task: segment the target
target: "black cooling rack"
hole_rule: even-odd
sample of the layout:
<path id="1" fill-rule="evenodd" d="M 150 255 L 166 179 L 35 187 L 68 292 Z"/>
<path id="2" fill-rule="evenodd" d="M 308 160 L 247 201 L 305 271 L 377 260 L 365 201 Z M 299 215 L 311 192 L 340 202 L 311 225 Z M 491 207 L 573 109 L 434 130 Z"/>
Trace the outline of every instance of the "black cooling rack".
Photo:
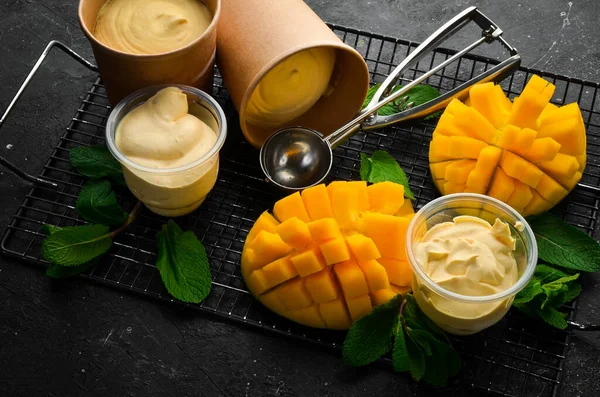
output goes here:
<path id="1" fill-rule="evenodd" d="M 213 290 L 202 304 L 186 306 L 262 330 L 310 342 L 325 348 L 339 350 L 344 333 L 310 329 L 285 320 L 262 307 L 246 290 L 240 273 L 239 262 L 245 236 L 260 213 L 270 208 L 283 193 L 273 189 L 265 182 L 258 164 L 258 151 L 243 140 L 235 110 L 229 100 L 221 78 L 216 69 L 214 95 L 225 109 L 230 127 L 229 136 L 221 154 L 219 180 L 203 205 L 191 215 L 176 219 L 182 228 L 194 231 L 206 247 L 213 275 Z M 503 396 L 555 396 L 560 385 L 570 332 L 549 329 L 512 311 L 499 324 L 475 336 L 453 339 L 463 357 L 464 366 L 458 379 L 445 391 L 453 395 L 472 395 L 473 389 Z M 103 144 L 105 125 L 110 107 L 99 78 L 91 87 L 41 172 L 41 176 L 59 184 L 57 191 L 33 186 L 13 218 L 2 241 L 2 252 L 27 262 L 46 265 L 39 253 L 44 236 L 38 231 L 44 223 L 67 227 L 83 223 L 74 208 L 78 193 L 85 181 L 69 165 L 68 150 L 77 146 Z M 579 101 L 588 130 L 588 164 L 582 181 L 592 189 L 577 188 L 553 212 L 593 235 L 598 216 L 599 198 L 593 190 L 600 187 L 600 102 L 599 85 L 535 70 L 522 68 L 501 85 L 511 97 L 517 96 L 532 73 L 540 74 L 557 86 L 555 104 Z M 428 145 L 436 122 L 417 121 L 357 135 L 336 150 L 330 179 L 359 179 L 359 153 L 384 149 L 391 153 L 408 173 L 418 208 L 438 195 L 431 181 L 428 165 Z M 165 220 L 144 209 L 130 228 L 118 238 L 109 254 L 94 268 L 82 276 L 90 280 L 175 303 L 166 292 L 155 267 L 155 234 Z M 368 62 L 373 82 L 381 82 L 394 66 L 415 47 L 416 43 L 331 25 L 336 34 L 346 43 L 356 48 Z M 472 54 L 428 79 L 427 83 L 445 92 L 499 61 Z M 455 51 L 438 49 L 418 64 L 405 78 L 411 79 L 451 56 Z M 136 201 L 124 188 L 117 193 L 124 208 L 129 211 Z"/>

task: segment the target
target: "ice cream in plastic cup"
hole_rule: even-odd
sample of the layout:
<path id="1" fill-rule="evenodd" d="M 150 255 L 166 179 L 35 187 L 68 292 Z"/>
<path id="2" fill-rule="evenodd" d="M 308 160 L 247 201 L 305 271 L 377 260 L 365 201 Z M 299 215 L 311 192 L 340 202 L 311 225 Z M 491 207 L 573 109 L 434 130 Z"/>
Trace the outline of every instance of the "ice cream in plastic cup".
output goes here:
<path id="1" fill-rule="evenodd" d="M 457 335 L 469 335 L 480 331 L 493 325 L 502 319 L 511 307 L 516 294 L 528 284 L 535 270 L 538 256 L 536 239 L 532 230 L 524 218 L 510 206 L 494 198 L 480 194 L 458 193 L 444 196 L 429 202 L 418 211 L 408 226 L 406 237 L 407 258 L 413 273 L 412 287 L 414 296 L 420 308 L 426 315 L 446 332 Z M 498 219 L 507 224 L 511 235 L 515 240 L 515 249 L 513 253 L 517 268 L 518 280 L 510 287 L 493 295 L 479 296 L 464 295 L 445 289 L 431 279 L 418 261 L 415 252 L 415 246 L 432 227 L 443 222 L 452 222 L 456 216 L 468 215 L 480 218 L 492 224 Z M 454 313 L 449 310 L 453 305 L 456 309 Z"/>
<path id="2" fill-rule="evenodd" d="M 208 94 L 196 88 L 183 85 L 170 84 L 146 87 L 135 92 L 126 97 L 112 110 L 107 121 L 106 132 L 106 138 L 108 149 L 121 164 L 126 184 L 130 190 L 148 209 L 159 215 L 171 217 L 186 215 L 200 206 L 216 182 L 219 168 L 219 152 L 225 141 L 227 134 L 227 123 L 225 115 L 220 105 Z M 216 142 L 207 153 L 190 163 L 174 168 L 152 168 L 138 164 L 125 156 L 118 148 L 116 142 L 116 136 L 119 124 L 130 111 L 145 102 L 159 91 L 167 87 L 177 87 L 187 96 L 188 100 L 189 113 L 196 116 L 205 122 L 217 135 Z"/>

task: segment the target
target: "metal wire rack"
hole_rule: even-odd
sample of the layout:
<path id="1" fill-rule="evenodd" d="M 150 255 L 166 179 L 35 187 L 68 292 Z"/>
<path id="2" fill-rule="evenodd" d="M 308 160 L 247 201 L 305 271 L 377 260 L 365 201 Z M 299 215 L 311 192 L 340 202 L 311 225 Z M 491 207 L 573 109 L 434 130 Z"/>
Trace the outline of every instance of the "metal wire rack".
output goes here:
<path id="1" fill-rule="evenodd" d="M 203 205 L 192 214 L 176 220 L 182 228 L 194 231 L 206 247 L 213 276 L 213 290 L 202 304 L 187 306 L 262 330 L 310 342 L 329 349 L 339 349 L 344 333 L 310 329 L 288 321 L 267 310 L 247 292 L 240 273 L 239 262 L 245 236 L 260 213 L 269 209 L 282 194 L 267 184 L 258 165 L 258 151 L 247 143 L 239 130 L 236 112 L 229 100 L 221 78 L 216 69 L 214 95 L 225 109 L 231 129 L 222 153 L 218 182 Z M 473 389 L 503 396 L 555 396 L 561 381 L 570 333 L 542 327 L 512 310 L 499 324 L 475 336 L 453 339 L 463 357 L 464 365 L 458 379 L 446 390 L 453 395 L 472 395 Z M 68 160 L 68 149 L 83 145 L 103 144 L 105 124 L 111 109 L 99 77 L 90 88 L 44 167 L 40 176 L 57 183 L 59 190 L 36 187 L 31 189 L 8 227 L 1 246 L 4 253 L 28 262 L 45 265 L 39 251 L 44 237 L 39 231 L 44 223 L 67 227 L 83 223 L 74 208 L 77 196 L 85 180 L 72 169 Z M 438 195 L 431 181 L 428 164 L 428 145 L 436 122 L 417 121 L 357 135 L 334 151 L 334 166 L 329 179 L 359 179 L 359 153 L 385 149 L 398 160 L 409 176 L 411 187 L 417 199 L 415 206 L 420 207 Z M 166 292 L 155 267 L 155 235 L 165 219 L 143 210 L 127 231 L 118 238 L 109 254 L 95 267 L 82 276 L 87 279 L 175 303 Z M 540 74 L 557 86 L 555 96 L 557 104 L 579 101 L 588 133 L 588 165 L 581 182 L 593 188 L 600 188 L 600 102 L 599 85 L 535 70 L 522 68 L 501 85 L 511 97 L 517 96 L 532 73 Z M 341 39 L 358 50 L 368 62 L 373 82 L 381 82 L 397 63 L 418 44 L 334 25 L 329 25 Z M 593 189 L 576 188 L 553 212 L 592 235 L 598 218 L 599 199 Z M 451 89 L 498 61 L 471 54 L 428 79 L 427 83 L 443 91 Z M 414 78 L 456 53 L 452 50 L 438 49 L 421 62 L 405 78 Z M 125 188 L 116 192 L 125 209 L 130 210 L 136 201 Z"/>

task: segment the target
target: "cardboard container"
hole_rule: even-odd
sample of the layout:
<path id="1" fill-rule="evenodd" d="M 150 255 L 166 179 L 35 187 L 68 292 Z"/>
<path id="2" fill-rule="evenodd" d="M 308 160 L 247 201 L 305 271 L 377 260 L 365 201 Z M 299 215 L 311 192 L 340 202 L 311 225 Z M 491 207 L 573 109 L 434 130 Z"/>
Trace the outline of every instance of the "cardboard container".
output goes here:
<path id="1" fill-rule="evenodd" d="M 241 128 L 247 140 L 255 147 L 260 147 L 270 135 L 281 127 L 297 125 L 314 129 L 328 135 L 348 121 L 359 111 L 366 96 L 369 84 L 369 74 L 367 65 L 359 53 L 351 47 L 344 44 L 302 0 L 222 0 L 222 15 L 218 25 L 217 50 L 217 63 L 231 97 L 239 113 Z M 256 86 L 269 70 L 288 57 L 303 50 L 320 46 L 336 48 L 336 61 L 331 81 L 334 87 L 333 91 L 324 96 L 311 108 L 301 116 L 277 128 L 260 127 L 247 122 L 246 111 L 247 103 Z"/>
<path id="2" fill-rule="evenodd" d="M 110 102 L 115 105 L 127 95 L 141 88 L 158 84 L 183 84 L 199 88 L 205 92 L 212 93 L 213 70 L 215 59 L 216 38 L 217 26 L 220 16 L 221 10 L 220 0 L 202 0 L 213 16 L 212 22 L 204 33 L 193 42 L 182 48 L 166 53 L 147 55 L 130 54 L 110 48 L 100 42 L 94 37 L 93 33 L 98 13 L 107 0 L 80 0 L 78 12 L 80 24 L 84 33 L 90 42 Z"/>

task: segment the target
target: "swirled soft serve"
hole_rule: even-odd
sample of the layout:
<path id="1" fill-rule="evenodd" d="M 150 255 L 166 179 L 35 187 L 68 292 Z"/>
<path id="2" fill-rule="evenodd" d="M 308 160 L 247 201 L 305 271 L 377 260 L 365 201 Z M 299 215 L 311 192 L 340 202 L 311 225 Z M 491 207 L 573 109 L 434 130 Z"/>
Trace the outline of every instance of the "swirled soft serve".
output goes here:
<path id="1" fill-rule="evenodd" d="M 147 171 L 125 166 L 124 173 L 127 184 L 134 195 L 155 213 L 167 216 L 179 216 L 189 213 L 200 205 L 215 183 L 218 170 L 218 153 L 199 164 L 189 168 L 189 165 L 203 158 L 214 146 L 217 140 L 215 121 L 209 113 L 200 109 L 190 115 L 187 97 L 178 87 L 168 87 L 159 91 L 145 102 L 132 110 L 124 116 L 117 128 L 115 143 L 120 152 L 131 161 L 151 171 Z M 166 169 L 176 169 L 171 172 L 151 172 Z"/>

